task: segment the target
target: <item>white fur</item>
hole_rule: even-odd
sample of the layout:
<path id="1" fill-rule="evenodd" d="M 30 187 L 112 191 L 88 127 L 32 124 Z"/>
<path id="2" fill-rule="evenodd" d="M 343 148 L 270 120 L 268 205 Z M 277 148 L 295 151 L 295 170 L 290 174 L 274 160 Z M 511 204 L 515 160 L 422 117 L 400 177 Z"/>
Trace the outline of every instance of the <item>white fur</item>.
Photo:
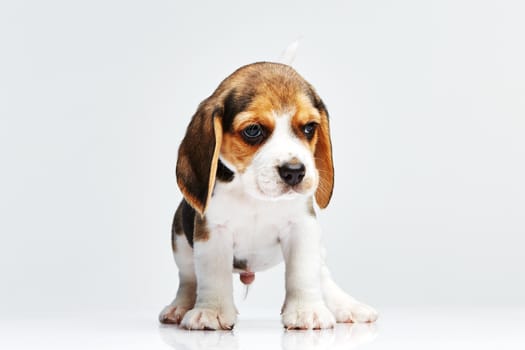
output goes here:
<path id="1" fill-rule="evenodd" d="M 240 176 L 244 185 L 243 190 L 255 198 L 266 200 L 275 200 L 294 199 L 300 196 L 310 196 L 314 193 L 318 183 L 318 174 L 312 154 L 292 131 L 291 126 L 291 120 L 294 110 L 279 115 L 275 113 L 275 129 L 270 137 L 255 155 L 250 165 Z M 302 182 L 292 189 L 280 178 L 277 167 L 293 160 L 299 161 L 305 165 L 305 176 Z"/>
<path id="2" fill-rule="evenodd" d="M 285 327 L 305 329 L 334 327 L 335 322 L 374 321 L 378 314 L 371 308 L 356 301 L 340 289 L 332 280 L 324 261 L 321 243 L 321 232 L 318 222 L 309 209 L 318 181 L 318 172 L 311 152 L 293 133 L 290 122 L 293 111 L 275 116 L 275 127 L 271 136 L 255 155 L 251 163 L 242 174 L 224 159 L 223 163 L 235 172 L 233 182 L 217 182 L 206 213 L 206 222 L 210 232 L 208 241 L 195 241 L 193 249 L 193 264 L 185 262 L 191 252 L 190 246 L 178 243 L 186 238 L 181 235 L 177 236 L 176 262 L 186 278 L 181 279 L 181 285 L 175 301 L 161 313 L 161 319 L 168 317 L 178 307 L 183 310 L 188 308 L 187 300 L 191 300 L 191 276 L 195 273 L 197 285 L 195 306 L 182 319 L 181 326 L 190 329 L 230 329 L 235 322 L 236 311 L 233 301 L 232 284 L 233 258 L 247 260 L 247 270 L 254 272 L 264 270 L 284 260 L 286 267 L 286 296 L 282 311 L 282 320 Z M 283 182 L 276 167 L 292 160 L 303 162 L 306 170 L 302 184 L 293 190 Z"/>
<path id="3" fill-rule="evenodd" d="M 177 250 L 174 254 L 175 261 L 179 269 L 179 287 L 175 299 L 161 311 L 159 318 L 160 322 L 179 324 L 188 310 L 192 309 L 195 303 L 197 282 L 196 280 L 193 255 L 193 251 L 184 235 L 175 235 Z"/>
<path id="4" fill-rule="evenodd" d="M 299 45 L 300 39 L 298 39 L 290 44 L 285 50 L 281 56 L 279 60 L 279 62 L 287 65 L 291 65 L 295 59 Z"/>

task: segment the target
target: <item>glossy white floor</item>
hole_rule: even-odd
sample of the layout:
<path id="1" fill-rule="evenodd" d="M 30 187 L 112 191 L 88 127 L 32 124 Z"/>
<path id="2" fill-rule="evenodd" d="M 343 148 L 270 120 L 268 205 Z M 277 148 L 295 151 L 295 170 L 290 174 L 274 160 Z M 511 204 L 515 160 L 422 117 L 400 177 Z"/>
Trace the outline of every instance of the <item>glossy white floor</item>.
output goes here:
<path id="1" fill-rule="evenodd" d="M 381 310 L 381 319 L 375 324 L 338 324 L 335 329 L 319 331 L 284 331 L 277 317 L 270 318 L 264 312 L 250 313 L 250 318 L 240 316 L 233 332 L 191 331 L 181 330 L 174 326 L 162 326 L 156 322 L 154 314 L 132 312 L 108 313 L 82 313 L 71 316 L 7 318 L 3 315 L 0 320 L 0 349 L 25 349 L 29 348 L 48 349 L 172 349 L 182 350 L 203 349 L 288 349 L 350 349 L 354 348 L 383 349 L 525 349 L 525 309 L 511 309 L 447 307 L 443 308 L 393 308 Z"/>

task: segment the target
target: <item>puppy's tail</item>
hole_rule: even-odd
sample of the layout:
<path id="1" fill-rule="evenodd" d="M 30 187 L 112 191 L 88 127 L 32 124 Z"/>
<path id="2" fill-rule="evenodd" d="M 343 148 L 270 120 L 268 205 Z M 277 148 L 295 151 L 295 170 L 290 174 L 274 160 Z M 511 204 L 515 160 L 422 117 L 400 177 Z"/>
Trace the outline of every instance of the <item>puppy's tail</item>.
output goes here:
<path id="1" fill-rule="evenodd" d="M 299 38 L 293 42 L 285 49 L 280 58 L 278 61 L 279 62 L 287 65 L 291 65 L 295 59 L 299 45 L 301 39 Z"/>

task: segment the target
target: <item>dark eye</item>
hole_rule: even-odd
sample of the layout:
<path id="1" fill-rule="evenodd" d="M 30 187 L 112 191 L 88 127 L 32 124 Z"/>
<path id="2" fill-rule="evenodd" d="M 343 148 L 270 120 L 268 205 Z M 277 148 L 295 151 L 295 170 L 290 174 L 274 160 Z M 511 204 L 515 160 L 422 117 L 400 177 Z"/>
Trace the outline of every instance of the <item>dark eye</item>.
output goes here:
<path id="1" fill-rule="evenodd" d="M 243 137 L 247 142 L 251 144 L 255 144 L 259 143 L 263 140 L 264 136 L 264 131 L 263 127 L 258 124 L 252 124 L 242 130 L 242 135 Z"/>
<path id="2" fill-rule="evenodd" d="M 305 134 L 306 138 L 310 140 L 313 136 L 317 127 L 317 123 L 313 122 L 309 123 L 308 123 L 303 126 L 303 133 Z"/>

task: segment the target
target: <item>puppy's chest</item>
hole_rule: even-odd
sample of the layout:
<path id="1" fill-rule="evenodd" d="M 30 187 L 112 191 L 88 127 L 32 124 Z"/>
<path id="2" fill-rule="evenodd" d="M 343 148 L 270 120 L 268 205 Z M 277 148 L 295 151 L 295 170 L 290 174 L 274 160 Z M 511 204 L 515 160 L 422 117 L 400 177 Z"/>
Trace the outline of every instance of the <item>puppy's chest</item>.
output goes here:
<path id="1" fill-rule="evenodd" d="M 282 261 L 282 254 L 279 242 L 281 236 L 288 234 L 293 223 L 297 218 L 297 207 L 302 207 L 293 201 L 276 202 L 256 200 L 241 193 L 227 190 L 219 190 L 215 192 L 207 212 L 207 220 L 210 230 L 217 230 L 224 234 L 230 235 L 233 243 L 234 257 L 234 266 L 236 270 L 243 270 L 258 271 L 266 269 Z"/>

